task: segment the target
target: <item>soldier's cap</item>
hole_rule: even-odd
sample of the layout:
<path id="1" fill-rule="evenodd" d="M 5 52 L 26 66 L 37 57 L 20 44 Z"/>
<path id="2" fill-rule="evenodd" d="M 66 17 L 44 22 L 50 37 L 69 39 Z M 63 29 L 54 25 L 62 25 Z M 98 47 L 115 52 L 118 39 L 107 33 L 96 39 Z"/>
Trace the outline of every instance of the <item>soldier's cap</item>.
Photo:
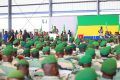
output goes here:
<path id="1" fill-rule="evenodd" d="M 31 38 L 26 38 L 27 41 L 31 40 Z"/>
<path id="2" fill-rule="evenodd" d="M 110 51 L 108 51 L 110 50 L 106 47 L 100 49 L 100 54 L 103 55 L 108 55 Z"/>
<path id="3" fill-rule="evenodd" d="M 31 52 L 31 54 L 35 54 L 39 53 L 39 50 L 35 48 L 35 50 L 34 48 Z"/>
<path id="4" fill-rule="evenodd" d="M 100 44 L 101 47 L 105 46 L 107 43 L 107 41 L 102 41 Z"/>
<path id="5" fill-rule="evenodd" d="M 50 51 L 50 47 L 48 46 L 45 47 L 41 50 L 44 52 L 49 52 Z"/>
<path id="6" fill-rule="evenodd" d="M 83 64 L 87 64 L 91 63 L 92 59 L 93 58 L 89 55 L 86 55 L 84 56 L 79 59 L 79 63 Z"/>
<path id="7" fill-rule="evenodd" d="M 13 48 L 13 52 L 17 52 L 17 48 Z"/>
<path id="8" fill-rule="evenodd" d="M 50 55 L 46 57 L 45 57 L 42 62 L 42 65 L 47 64 L 57 63 L 57 60 L 54 55 Z"/>
<path id="9" fill-rule="evenodd" d="M 17 39 L 13 41 L 13 45 L 18 43 L 20 41 Z"/>
<path id="10" fill-rule="evenodd" d="M 84 43 L 80 44 L 78 47 L 79 49 L 83 49 L 87 47 L 88 46 Z"/>
<path id="11" fill-rule="evenodd" d="M 96 46 L 94 47 L 99 46 L 99 42 L 95 41 L 94 40 L 93 45 Z"/>
<path id="12" fill-rule="evenodd" d="M 12 55 L 13 51 L 14 50 L 10 48 L 6 48 L 2 51 L 3 55 L 9 56 Z"/>
<path id="13" fill-rule="evenodd" d="M 70 37 L 70 40 L 68 41 L 73 42 L 74 41 L 74 37 Z"/>
<path id="14" fill-rule="evenodd" d="M 31 44 L 30 43 L 26 43 L 24 46 L 24 48 L 30 48 L 31 46 Z"/>
<path id="15" fill-rule="evenodd" d="M 102 63 L 101 71 L 107 74 L 112 74 L 116 72 L 117 66 L 116 60 L 112 58 L 110 58 L 106 60 Z"/>
<path id="16" fill-rule="evenodd" d="M 95 49 L 91 48 L 89 48 L 85 51 L 86 55 L 94 56 L 95 54 Z"/>
<path id="17" fill-rule="evenodd" d="M 120 49 L 117 49 L 116 52 L 116 54 L 120 54 Z"/>
<path id="18" fill-rule="evenodd" d="M 67 46 L 67 42 L 62 42 L 63 46 L 66 47 Z"/>
<path id="19" fill-rule="evenodd" d="M 72 50 L 72 47 L 70 46 L 66 46 L 65 49 L 66 52 L 68 52 Z"/>
<path id="20" fill-rule="evenodd" d="M 38 49 L 41 49 L 42 47 L 42 43 L 41 45 L 40 43 L 36 45 L 37 50 Z"/>
<path id="21" fill-rule="evenodd" d="M 82 70 L 76 74 L 75 79 L 76 80 L 96 80 L 97 79 L 97 75 L 94 69 L 90 68 L 84 68 L 86 69 Z"/>
<path id="22" fill-rule="evenodd" d="M 24 65 L 29 66 L 29 62 L 27 60 L 23 59 L 21 60 L 19 60 L 17 65 Z"/>
<path id="23" fill-rule="evenodd" d="M 75 43 L 78 44 L 82 41 L 78 38 L 76 40 L 75 38 Z"/>
<path id="24" fill-rule="evenodd" d="M 21 41 L 20 44 L 23 48 L 26 43 L 25 41 Z"/>
<path id="25" fill-rule="evenodd" d="M 24 74 L 20 71 L 19 70 L 15 70 L 11 72 L 7 75 L 7 78 L 12 78 L 23 79 L 24 78 Z"/>
<path id="26" fill-rule="evenodd" d="M 56 45 L 55 41 L 54 43 L 51 43 L 50 46 L 53 47 L 51 46 L 56 46 Z"/>
<path id="27" fill-rule="evenodd" d="M 74 44 L 69 45 L 73 48 L 72 49 L 76 48 L 76 45 Z"/>
<path id="28" fill-rule="evenodd" d="M 55 51 L 58 53 L 63 53 L 64 51 L 64 46 L 61 44 L 60 44 L 56 46 Z"/>
<path id="29" fill-rule="evenodd" d="M 30 49 L 24 49 L 23 54 L 30 54 Z"/>

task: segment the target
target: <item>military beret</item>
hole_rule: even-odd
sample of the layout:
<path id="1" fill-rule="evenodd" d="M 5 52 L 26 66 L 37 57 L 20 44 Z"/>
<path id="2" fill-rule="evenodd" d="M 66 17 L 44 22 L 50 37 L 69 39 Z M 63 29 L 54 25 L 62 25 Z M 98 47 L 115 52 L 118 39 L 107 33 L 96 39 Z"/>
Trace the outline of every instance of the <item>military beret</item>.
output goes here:
<path id="1" fill-rule="evenodd" d="M 83 64 L 87 64 L 91 63 L 92 59 L 93 58 L 89 55 L 86 55 L 84 56 L 79 59 L 79 63 Z"/>
<path id="2" fill-rule="evenodd" d="M 74 41 L 74 37 L 70 37 L 69 42 L 73 42 Z"/>
<path id="3" fill-rule="evenodd" d="M 78 37 L 76 40 L 75 38 L 75 42 L 78 46 L 79 45 L 81 41 Z"/>
<path id="4" fill-rule="evenodd" d="M 83 49 L 87 47 L 88 46 L 84 43 L 80 44 L 78 47 L 79 49 Z"/>
<path id="5" fill-rule="evenodd" d="M 15 70 L 11 72 L 7 75 L 7 78 L 12 78 L 23 79 L 24 78 L 24 74 L 20 71 L 19 70 Z"/>
<path id="6" fill-rule="evenodd" d="M 29 62 L 27 60 L 23 59 L 18 61 L 18 65 L 25 65 L 29 66 Z"/>
<path id="7" fill-rule="evenodd" d="M 23 54 L 29 54 L 30 53 L 30 49 L 24 49 Z"/>
<path id="8" fill-rule="evenodd" d="M 104 47 L 107 43 L 107 41 L 102 41 L 100 44 L 101 47 Z"/>
<path id="9" fill-rule="evenodd" d="M 62 42 L 63 46 L 66 47 L 67 46 L 67 42 Z"/>
<path id="10" fill-rule="evenodd" d="M 84 68 L 86 69 L 82 70 L 76 74 L 75 79 L 76 80 L 96 80 L 97 79 L 97 75 L 94 69 L 90 68 Z"/>
<path id="11" fill-rule="evenodd" d="M 88 44 L 93 44 L 94 40 L 89 40 Z"/>
<path id="12" fill-rule="evenodd" d="M 42 44 L 41 45 L 40 43 L 36 45 L 37 50 L 38 49 L 41 49 L 43 47 Z"/>
<path id="13" fill-rule="evenodd" d="M 99 46 L 99 42 L 95 41 L 94 40 L 93 45 L 96 46 L 94 47 Z"/>
<path id="14" fill-rule="evenodd" d="M 9 56 L 12 55 L 13 51 L 13 49 L 11 50 L 10 48 L 6 48 L 2 51 L 3 55 Z"/>
<path id="15" fill-rule="evenodd" d="M 17 52 L 17 48 L 13 48 L 13 52 Z"/>
<path id="16" fill-rule="evenodd" d="M 13 45 L 18 43 L 20 41 L 17 39 L 13 41 Z"/>
<path id="17" fill-rule="evenodd" d="M 55 41 L 54 43 L 51 43 L 50 46 L 53 47 L 51 46 L 56 46 L 56 45 Z"/>
<path id="18" fill-rule="evenodd" d="M 60 44 L 56 46 L 55 51 L 61 53 L 65 52 L 64 51 L 64 46 L 61 44 Z"/>
<path id="19" fill-rule="evenodd" d="M 66 52 L 68 52 L 72 50 L 72 47 L 70 46 L 66 46 L 65 49 Z"/>
<path id="20" fill-rule="evenodd" d="M 34 54 L 39 53 L 39 50 L 37 49 L 33 49 L 31 52 L 31 54 Z"/>
<path id="21" fill-rule="evenodd" d="M 50 47 L 48 46 L 45 47 L 41 50 L 44 52 L 49 52 L 50 51 Z"/>
<path id="22" fill-rule="evenodd" d="M 24 46 L 24 48 L 31 48 L 31 44 L 30 43 L 26 43 Z"/>
<path id="23" fill-rule="evenodd" d="M 47 64 L 57 63 L 57 60 L 54 55 L 49 55 L 43 59 L 42 64 L 42 65 Z"/>
<path id="24" fill-rule="evenodd" d="M 76 48 L 76 45 L 74 44 L 69 45 L 73 48 L 72 49 Z"/>
<path id="25" fill-rule="evenodd" d="M 112 58 L 110 58 L 106 60 L 102 63 L 101 71 L 107 74 L 112 74 L 116 72 L 117 66 L 116 60 Z"/>
<path id="26" fill-rule="evenodd" d="M 26 38 L 27 41 L 31 40 L 31 38 Z"/>
<path id="27" fill-rule="evenodd" d="M 39 41 L 39 37 L 35 37 L 34 40 L 35 41 Z"/>
<path id="28" fill-rule="evenodd" d="M 89 48 L 85 51 L 86 55 L 94 56 L 95 52 L 95 49 L 91 48 Z"/>
<path id="29" fill-rule="evenodd" d="M 100 49 L 100 54 L 103 55 L 108 55 L 110 51 L 105 47 Z"/>
<path id="30" fill-rule="evenodd" d="M 120 54 L 120 49 L 117 49 L 116 52 L 116 54 Z"/>
<path id="31" fill-rule="evenodd" d="M 20 44 L 23 48 L 24 47 L 26 43 L 25 41 L 21 41 Z"/>

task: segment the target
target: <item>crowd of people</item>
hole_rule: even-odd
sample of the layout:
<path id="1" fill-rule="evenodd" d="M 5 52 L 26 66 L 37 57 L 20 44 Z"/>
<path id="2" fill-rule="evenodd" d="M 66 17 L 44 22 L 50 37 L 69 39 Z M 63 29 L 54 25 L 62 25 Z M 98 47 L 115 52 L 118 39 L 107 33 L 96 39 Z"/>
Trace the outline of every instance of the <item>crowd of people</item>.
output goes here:
<path id="1" fill-rule="evenodd" d="M 87 39 L 82 40 L 71 35 L 69 41 L 65 31 L 63 35 L 58 35 L 55 40 L 51 37 L 50 37 L 48 32 L 37 32 L 33 35 L 32 33 L 28 33 L 25 29 L 24 33 L 22 33 L 21 29 L 19 33 L 16 31 L 15 33 L 13 30 L 8 33 L 6 30 L 3 39 L 2 41 L 1 39 L 0 54 L 0 80 L 120 80 L 120 46 L 117 35 L 119 35 L 119 34 L 111 36 L 110 38 L 100 39 L 99 40 Z"/>

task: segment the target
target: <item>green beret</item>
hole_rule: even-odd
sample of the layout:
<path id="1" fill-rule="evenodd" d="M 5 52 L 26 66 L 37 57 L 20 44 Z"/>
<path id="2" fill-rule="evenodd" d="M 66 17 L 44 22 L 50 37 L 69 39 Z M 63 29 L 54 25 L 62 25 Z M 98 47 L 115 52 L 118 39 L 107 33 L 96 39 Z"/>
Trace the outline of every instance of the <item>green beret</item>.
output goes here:
<path id="1" fill-rule="evenodd" d="M 115 51 L 119 49 L 120 49 L 120 45 L 118 45 L 114 47 L 114 51 Z"/>
<path id="2" fill-rule="evenodd" d="M 29 66 L 29 62 L 27 60 L 23 59 L 18 61 L 18 65 L 25 65 Z"/>
<path id="3" fill-rule="evenodd" d="M 56 45 L 55 41 L 54 43 L 51 43 L 50 46 L 53 47 L 51 46 L 56 46 Z"/>
<path id="4" fill-rule="evenodd" d="M 44 40 L 44 38 L 40 38 L 40 41 L 43 42 Z"/>
<path id="5" fill-rule="evenodd" d="M 70 37 L 69 42 L 73 42 L 74 41 L 74 37 Z"/>
<path id="6" fill-rule="evenodd" d="M 50 37 L 50 41 L 53 41 L 55 39 L 52 37 Z"/>
<path id="7" fill-rule="evenodd" d="M 94 48 L 96 47 L 92 44 L 88 44 L 87 48 Z"/>
<path id="8" fill-rule="evenodd" d="M 26 38 L 27 41 L 31 40 L 31 38 Z"/>
<path id="9" fill-rule="evenodd" d="M 31 54 L 35 54 L 39 53 L 39 50 L 37 49 L 33 49 L 31 52 Z"/>
<path id="10" fill-rule="evenodd" d="M 72 47 L 70 46 L 66 46 L 65 49 L 66 52 L 68 52 L 72 50 Z"/>
<path id="11" fill-rule="evenodd" d="M 42 65 L 47 64 L 57 63 L 57 60 L 54 55 L 49 55 L 43 59 L 42 64 Z"/>
<path id="12" fill-rule="evenodd" d="M 13 41 L 13 45 L 18 43 L 20 41 L 16 39 L 16 40 Z"/>
<path id="13" fill-rule="evenodd" d="M 21 41 L 20 44 L 23 48 L 24 47 L 26 43 L 25 41 Z"/>
<path id="14" fill-rule="evenodd" d="M 102 41 L 100 44 L 101 47 L 104 47 L 107 43 L 107 41 Z"/>
<path id="15" fill-rule="evenodd" d="M 78 37 L 76 40 L 75 38 L 75 42 L 78 46 L 79 45 L 81 41 Z"/>
<path id="16" fill-rule="evenodd" d="M 97 75 L 94 69 L 90 68 L 84 68 L 86 69 L 82 70 L 76 74 L 75 79 L 76 80 L 97 80 Z"/>
<path id="17" fill-rule="evenodd" d="M 33 39 L 32 41 L 31 39 L 28 43 L 32 46 L 34 43 Z"/>
<path id="18" fill-rule="evenodd" d="M 118 49 L 117 51 L 116 49 L 116 54 L 120 54 L 120 49 Z"/>
<path id="19" fill-rule="evenodd" d="M 73 48 L 71 49 L 75 49 L 76 47 L 76 45 L 74 44 L 69 45 Z"/>
<path id="20" fill-rule="evenodd" d="M 39 37 L 35 37 L 34 40 L 35 41 L 39 41 Z"/>
<path id="21" fill-rule="evenodd" d="M 26 43 L 24 46 L 24 48 L 31 48 L 31 44 L 30 43 Z"/>
<path id="22" fill-rule="evenodd" d="M 8 56 L 12 55 L 13 51 L 13 48 L 12 50 L 9 48 L 5 48 L 2 53 L 4 53 L 2 54 Z"/>
<path id="23" fill-rule="evenodd" d="M 25 49 L 23 52 L 23 54 L 30 54 L 30 49 Z"/>
<path id="24" fill-rule="evenodd" d="M 17 48 L 13 48 L 13 52 L 17 52 Z"/>
<path id="25" fill-rule="evenodd" d="M 62 41 L 58 40 L 57 43 L 58 44 L 62 43 Z"/>
<path id="26" fill-rule="evenodd" d="M 105 47 L 100 49 L 100 54 L 103 55 L 108 55 L 110 51 Z"/>
<path id="27" fill-rule="evenodd" d="M 50 47 L 48 46 L 45 47 L 41 50 L 44 52 L 49 52 L 50 51 Z"/>
<path id="28" fill-rule="evenodd" d="M 94 40 L 93 45 L 96 46 L 94 47 L 99 46 L 99 42 L 95 41 Z"/>
<path id="29" fill-rule="evenodd" d="M 23 79 L 24 78 L 24 74 L 20 71 L 19 70 L 15 70 L 11 72 L 7 75 L 7 78 L 12 78 Z"/>
<path id="30" fill-rule="evenodd" d="M 41 42 L 39 41 L 35 41 L 34 44 L 35 45 L 39 44 Z"/>
<path id="31" fill-rule="evenodd" d="M 55 51 L 61 53 L 65 52 L 64 51 L 64 46 L 60 44 L 56 46 Z"/>
<path id="32" fill-rule="evenodd" d="M 79 49 L 83 49 L 87 47 L 88 46 L 84 43 L 80 44 L 78 47 Z"/>
<path id="33" fill-rule="evenodd" d="M 37 44 L 36 47 L 37 49 L 41 49 L 43 47 L 42 44 Z"/>
<path id="34" fill-rule="evenodd" d="M 93 58 L 89 55 L 87 55 L 83 56 L 83 57 L 79 59 L 79 63 L 83 64 L 87 64 L 91 63 L 92 59 Z"/>
<path id="35" fill-rule="evenodd" d="M 111 50 L 111 46 L 108 46 L 106 47 L 110 54 Z"/>
<path id="36" fill-rule="evenodd" d="M 66 47 L 67 46 L 67 42 L 62 42 L 63 46 Z"/>
<path id="37" fill-rule="evenodd" d="M 116 60 L 112 58 L 110 58 L 106 60 L 102 63 L 101 71 L 107 74 L 112 74 L 116 72 L 117 66 Z"/>
<path id="38" fill-rule="evenodd" d="M 89 40 L 88 44 L 93 44 L 94 40 Z"/>
<path id="39" fill-rule="evenodd" d="M 95 54 L 95 49 L 91 48 L 89 48 L 85 51 L 86 55 L 94 56 Z"/>

